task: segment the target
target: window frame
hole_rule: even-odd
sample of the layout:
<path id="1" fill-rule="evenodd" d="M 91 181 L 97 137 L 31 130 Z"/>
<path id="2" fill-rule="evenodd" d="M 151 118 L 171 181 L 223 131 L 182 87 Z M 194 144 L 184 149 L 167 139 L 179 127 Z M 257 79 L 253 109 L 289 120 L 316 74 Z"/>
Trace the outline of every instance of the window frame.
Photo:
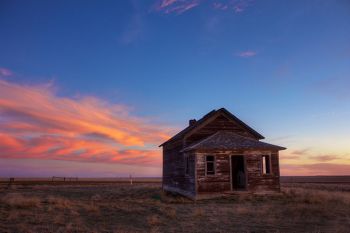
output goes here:
<path id="1" fill-rule="evenodd" d="M 272 175 L 273 174 L 272 170 L 271 153 L 267 154 L 261 155 L 261 175 L 266 176 Z M 267 169 L 266 162 L 266 158 L 268 158 L 268 161 L 269 169 Z M 265 169 L 264 168 L 264 164 L 265 165 Z M 264 174 L 264 169 L 265 171 L 265 172 Z M 269 172 L 266 171 L 269 170 Z M 265 163 L 264 162 L 265 159 Z"/>
<path id="2" fill-rule="evenodd" d="M 205 176 L 215 176 L 216 174 L 216 169 L 217 171 L 216 164 L 216 156 L 214 155 L 205 155 Z M 208 169 L 207 165 L 208 163 L 212 163 L 213 165 L 213 172 L 212 174 L 208 174 L 208 170 L 207 167 Z M 208 157 L 210 156 L 213 157 L 213 161 L 208 161 L 207 158 Z"/>

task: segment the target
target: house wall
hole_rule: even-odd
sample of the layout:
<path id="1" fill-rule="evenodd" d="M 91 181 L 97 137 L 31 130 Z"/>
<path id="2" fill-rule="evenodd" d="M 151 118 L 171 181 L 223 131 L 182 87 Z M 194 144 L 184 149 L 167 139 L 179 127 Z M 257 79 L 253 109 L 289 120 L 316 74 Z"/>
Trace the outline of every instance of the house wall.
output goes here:
<path id="1" fill-rule="evenodd" d="M 279 177 L 279 173 L 278 152 L 262 151 L 196 151 L 197 165 L 197 190 L 198 194 L 205 193 L 213 193 L 231 191 L 230 155 L 236 154 L 245 156 L 245 162 L 247 178 L 247 190 L 255 193 L 272 192 L 280 191 Z M 206 175 L 205 168 L 206 167 L 205 160 L 206 155 L 216 155 L 216 175 Z M 272 174 L 266 175 L 262 175 L 262 162 L 261 155 L 271 154 L 271 164 Z"/>
<path id="2" fill-rule="evenodd" d="M 197 164 L 197 193 L 201 193 L 222 192 L 231 190 L 230 175 L 230 160 L 229 155 L 223 152 L 210 152 L 212 153 L 204 152 L 196 152 Z M 206 161 L 205 159 L 206 155 L 214 155 L 216 162 L 216 170 L 215 175 L 206 175 Z"/>
<path id="3" fill-rule="evenodd" d="M 186 153 L 181 153 L 180 151 L 182 148 L 182 142 L 178 141 L 164 146 L 163 149 L 163 189 L 167 191 L 179 193 L 190 197 L 195 195 L 195 157 L 194 153 L 190 152 Z M 189 156 L 189 173 L 185 175 L 185 156 Z"/>
<path id="4" fill-rule="evenodd" d="M 248 190 L 254 192 L 258 193 L 267 192 L 280 192 L 280 182 L 279 161 L 279 157 L 278 152 L 262 151 L 246 151 L 245 153 L 247 166 L 248 182 Z M 271 164 L 272 174 L 265 174 L 267 175 L 262 174 L 262 161 L 261 156 L 271 153 Z"/>

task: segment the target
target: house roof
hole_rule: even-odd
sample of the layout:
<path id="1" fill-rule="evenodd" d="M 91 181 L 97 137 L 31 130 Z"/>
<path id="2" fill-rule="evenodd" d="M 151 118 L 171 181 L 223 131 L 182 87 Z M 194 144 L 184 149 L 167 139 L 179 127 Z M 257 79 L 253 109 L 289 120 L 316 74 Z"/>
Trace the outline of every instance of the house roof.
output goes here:
<path id="1" fill-rule="evenodd" d="M 221 108 L 217 110 L 212 110 L 212 111 L 205 115 L 200 119 L 195 122 L 194 124 L 190 125 L 165 142 L 164 143 L 160 145 L 160 147 L 167 143 L 181 138 L 185 136 L 185 135 L 201 125 L 206 121 L 211 118 L 218 115 L 223 114 L 227 116 L 244 128 L 259 139 L 264 139 L 264 136 L 263 136 L 246 124 L 227 110 L 225 108 Z"/>
<path id="2" fill-rule="evenodd" d="M 283 150 L 287 148 L 274 145 L 256 140 L 235 134 L 236 133 L 225 131 L 218 131 L 218 132 L 210 136 L 183 149 L 182 152 L 192 150 L 204 149 L 215 150 L 229 150 L 252 149 L 257 149 L 278 150 Z"/>

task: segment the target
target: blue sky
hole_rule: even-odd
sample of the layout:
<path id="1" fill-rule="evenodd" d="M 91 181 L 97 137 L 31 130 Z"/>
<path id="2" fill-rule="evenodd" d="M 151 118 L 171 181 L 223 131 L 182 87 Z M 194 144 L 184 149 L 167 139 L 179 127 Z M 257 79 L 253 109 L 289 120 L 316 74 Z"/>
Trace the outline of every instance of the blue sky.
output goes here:
<path id="1" fill-rule="evenodd" d="M 130 115 L 151 121 L 174 130 L 184 128 L 189 118 L 198 118 L 215 108 L 225 107 L 264 135 L 268 141 L 288 147 L 284 169 L 288 175 L 297 166 L 302 167 L 298 174 L 315 174 L 302 166 L 324 163 L 347 164 L 350 168 L 350 148 L 347 143 L 350 138 L 350 93 L 350 3 L 346 1 L 255 1 L 238 0 L 218 1 L 201 0 L 123 1 L 8 1 L 0 0 L 0 78 L 6 82 L 6 88 L 23 87 L 27 89 L 50 86 L 49 91 L 56 98 L 67 98 L 74 100 L 84 97 L 93 97 L 109 105 L 126 106 Z M 148 150 L 162 138 L 145 143 Z M 14 159 L 11 153 L 5 159 Z M 12 121 L 11 114 L 7 120 Z"/>

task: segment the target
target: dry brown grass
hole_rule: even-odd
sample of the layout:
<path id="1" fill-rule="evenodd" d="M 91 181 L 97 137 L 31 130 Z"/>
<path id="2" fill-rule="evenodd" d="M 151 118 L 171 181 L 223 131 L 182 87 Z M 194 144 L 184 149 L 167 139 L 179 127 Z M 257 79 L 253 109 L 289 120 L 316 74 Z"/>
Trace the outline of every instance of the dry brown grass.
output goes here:
<path id="1" fill-rule="evenodd" d="M 47 203 L 51 206 L 57 209 L 70 209 L 73 205 L 73 203 L 71 201 L 66 198 L 59 197 L 53 196 L 49 196 L 47 199 Z"/>
<path id="2" fill-rule="evenodd" d="M 158 215 L 152 215 L 150 216 L 149 216 L 147 220 L 149 225 L 151 226 L 155 226 L 160 225 L 161 221 Z"/>
<path id="3" fill-rule="evenodd" d="M 88 185 L 52 186 L 46 185 L 41 188 L 34 186 L 16 186 L 11 189 L 0 188 L 0 192 L 4 195 L 0 199 L 0 232 L 347 232 L 350 227 L 350 192 L 340 191 L 333 186 L 329 188 L 312 188 L 294 184 L 284 186 L 280 195 L 270 196 L 256 196 L 252 195 L 234 196 L 212 200 L 206 200 L 194 202 L 182 197 L 163 194 L 159 184 L 148 184 L 126 185 L 118 184 L 116 185 Z"/>
<path id="4" fill-rule="evenodd" d="M 31 208 L 40 207 L 41 203 L 40 199 L 38 197 L 32 196 L 24 196 L 19 193 L 9 193 L 11 194 L 7 194 L 1 198 L 1 201 L 7 205 L 11 207 L 20 208 Z"/>

